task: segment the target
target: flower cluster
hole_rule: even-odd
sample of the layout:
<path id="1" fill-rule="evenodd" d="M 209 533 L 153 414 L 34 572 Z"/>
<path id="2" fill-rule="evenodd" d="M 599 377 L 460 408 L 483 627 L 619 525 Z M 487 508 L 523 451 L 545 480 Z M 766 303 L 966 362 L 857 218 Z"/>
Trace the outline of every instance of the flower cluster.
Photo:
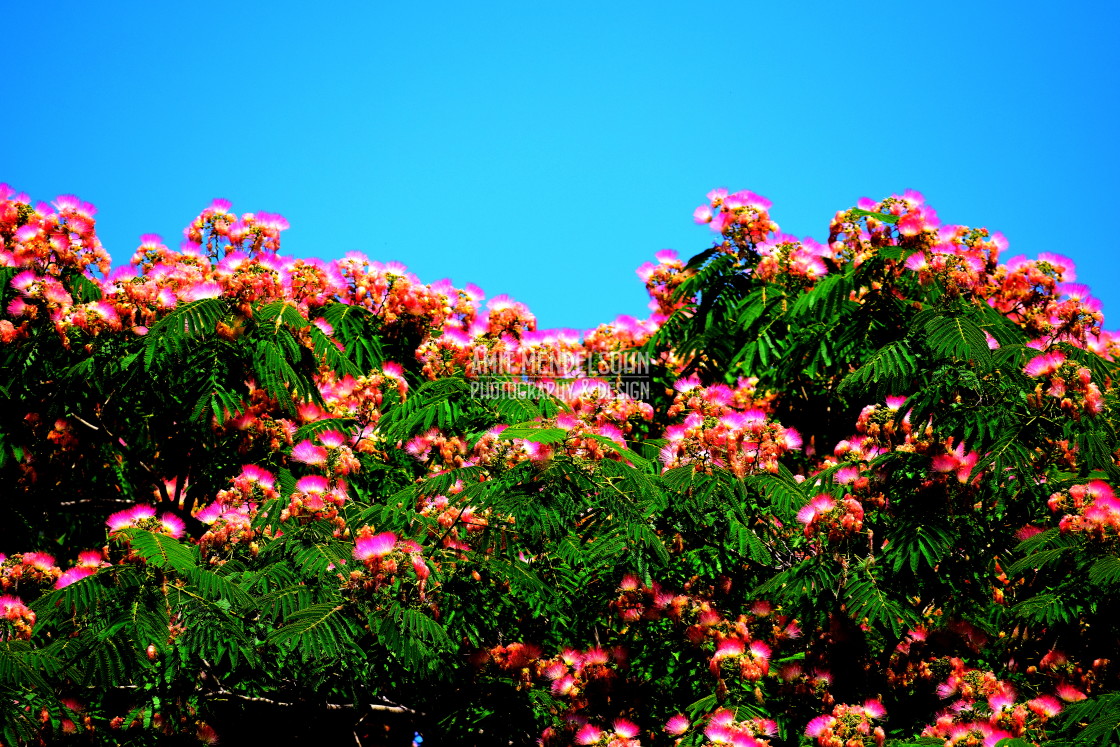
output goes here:
<path id="1" fill-rule="evenodd" d="M 773 472 L 777 470 L 777 459 L 785 453 L 801 447 L 801 437 L 795 430 L 770 421 L 767 412 L 761 408 L 770 405 L 766 398 L 756 399 L 755 381 L 741 379 L 735 389 L 721 384 L 704 387 L 695 375 L 676 381 L 675 388 L 677 395 L 669 412 L 670 416 L 687 413 L 682 424 L 669 426 L 664 433 L 668 443 L 662 448 L 660 456 L 666 469 L 687 465 L 703 470 L 713 467 L 727 468 L 739 477 L 756 472 Z"/>
<path id="2" fill-rule="evenodd" d="M 1094 480 L 1087 483 L 1070 487 L 1067 491 L 1056 492 L 1050 496 L 1048 503 L 1051 512 L 1066 511 L 1059 523 L 1062 533 L 1080 533 L 1099 541 L 1120 539 L 1120 502 L 1109 484 L 1101 480 Z"/>
<path id="3" fill-rule="evenodd" d="M 753 273 L 759 280 L 768 281 L 781 280 L 794 287 L 810 286 L 830 271 L 828 262 L 834 258 L 832 248 L 820 244 L 811 238 L 800 239 L 783 233 L 771 237 L 756 246 L 760 260 Z"/>
<path id="4" fill-rule="evenodd" d="M 679 286 L 688 278 L 684 263 L 673 250 L 662 250 L 656 254 L 657 263 L 646 262 L 637 269 L 637 274 L 645 286 L 651 298 L 649 308 L 658 315 L 667 317 L 677 310 L 686 306 L 689 300 L 676 298 Z"/>
<path id="5" fill-rule="evenodd" d="M 0 184 L 0 266 L 35 267 L 41 270 L 71 268 L 83 272 L 92 267 L 107 273 L 111 261 L 96 235 L 94 217 L 96 208 L 72 195 L 62 195 L 50 204 L 38 203 L 33 209 L 26 194 L 17 194 L 8 184 Z"/>
<path id="6" fill-rule="evenodd" d="M 253 557 L 259 552 L 258 533 L 253 526 L 253 520 L 259 505 L 279 497 L 273 474 L 255 465 L 244 465 L 240 474 L 231 480 L 231 487 L 218 492 L 214 502 L 198 511 L 195 517 L 208 527 L 198 541 L 202 556 L 215 564 L 222 564 L 236 548 L 244 546 Z"/>
<path id="7" fill-rule="evenodd" d="M 137 528 L 169 536 L 173 538 L 181 538 L 185 532 L 185 525 L 182 519 L 170 512 L 166 512 L 157 518 L 155 508 L 145 504 L 138 504 L 131 508 L 116 512 L 110 515 L 106 522 L 110 531 L 110 536 L 124 529 L 131 528 Z"/>
<path id="8" fill-rule="evenodd" d="M 0 600 L 0 642 L 14 638 L 24 640 L 30 640 L 36 620 L 36 614 L 17 597 L 12 595 L 1 595 Z"/>
<path id="9" fill-rule="evenodd" d="M 287 507 L 282 510 L 280 517 L 282 521 L 296 519 L 303 523 L 314 521 L 325 521 L 334 524 L 338 533 L 344 528 L 344 522 L 338 512 L 348 498 L 345 484 L 340 480 L 331 480 L 321 475 L 308 475 L 298 480 Z"/>
<path id="10" fill-rule="evenodd" d="M 797 520 L 805 525 L 804 532 L 806 537 L 825 536 L 831 542 L 836 542 L 859 533 L 863 530 L 864 509 L 861 503 L 849 495 L 838 501 L 831 494 L 823 493 L 818 495 L 798 511 Z"/>
<path id="11" fill-rule="evenodd" d="M 949 747 L 963 747 L 982 744 L 988 747 L 1005 738 L 1021 737 L 1036 740 L 1044 737 L 1042 725 L 1062 710 L 1061 702 L 1052 695 L 1043 695 L 1025 702 L 1019 700 L 1011 684 L 998 678 L 994 673 L 969 668 L 960 659 L 952 658 L 950 662 L 951 670 L 946 680 L 937 687 L 937 694 L 944 699 L 955 699 L 949 707 L 938 714 L 936 721 L 922 732 L 923 736 L 943 738 Z"/>
<path id="12" fill-rule="evenodd" d="M 700 723 L 705 725 L 703 731 L 704 742 L 699 743 L 706 746 L 727 745 L 731 747 L 769 747 L 771 738 L 776 736 L 778 732 L 777 723 L 771 719 L 759 717 L 744 719 L 737 718 L 735 710 L 720 708 L 700 719 Z M 681 716 L 676 716 L 666 724 L 666 731 L 677 736 L 685 734 L 689 727 L 688 721 Z"/>
<path id="13" fill-rule="evenodd" d="M 374 590 L 393 584 L 401 575 L 404 568 L 410 568 L 417 584 L 420 598 L 424 599 L 425 587 L 431 571 L 424 559 L 421 546 L 413 540 L 401 540 L 392 532 L 375 533 L 374 528 L 363 526 L 356 531 L 353 556 L 365 569 L 351 571 L 347 581 L 348 587 Z"/>
<path id="14" fill-rule="evenodd" d="M 230 211 L 231 204 L 228 200 L 216 199 L 183 231 L 186 241 L 200 248 L 204 246 L 209 255 L 216 257 L 223 245 L 227 253 L 244 252 L 255 255 L 264 252 L 274 253 L 279 251 L 280 232 L 289 228 L 289 224 L 281 215 L 262 212 L 256 214 L 246 213 L 239 217 Z"/>
<path id="15" fill-rule="evenodd" d="M 597 747 L 642 747 L 639 738 L 639 729 L 636 724 L 624 718 L 620 718 L 613 721 L 609 730 L 603 730 L 591 724 L 587 724 L 580 728 L 575 737 L 575 744 L 580 745 L 589 745 Z"/>
<path id="16" fill-rule="evenodd" d="M 1093 382 L 1093 376 L 1090 369 L 1067 359 L 1063 353 L 1057 350 L 1037 355 L 1024 367 L 1024 374 L 1032 378 L 1041 379 L 1029 401 L 1036 407 L 1043 407 L 1043 396 L 1059 399 L 1062 411 L 1077 421 L 1084 415 L 1093 416 L 1100 414 L 1104 407 L 1103 396 L 1097 384 Z"/>
<path id="17" fill-rule="evenodd" d="M 335 430 L 326 430 L 315 435 L 318 444 L 306 439 L 296 444 L 292 451 L 291 460 L 320 468 L 332 477 L 346 476 L 359 470 L 360 464 L 343 434 Z"/>
<path id="18" fill-rule="evenodd" d="M 810 721 L 805 732 L 806 736 L 813 738 L 820 747 L 882 747 L 885 741 L 885 730 L 877 722 L 881 721 L 885 715 L 885 710 L 878 700 L 868 700 L 862 705 L 837 704 L 830 713 L 819 716 Z"/>
<path id="19" fill-rule="evenodd" d="M 779 230 L 777 224 L 772 221 L 768 212 L 772 206 L 771 201 L 752 192 L 745 190 L 729 194 L 727 189 L 720 188 L 707 193 L 708 203 L 697 207 L 693 215 L 695 223 L 709 224 L 712 231 L 722 235 L 727 239 L 723 246 L 724 251 L 730 252 L 753 247 L 765 241 L 769 235 Z"/>
<path id="20" fill-rule="evenodd" d="M 105 550 L 90 550 L 79 552 L 75 565 L 60 575 L 55 584 L 55 589 L 61 589 L 84 578 L 94 575 L 100 568 L 108 566 Z"/>
<path id="21" fill-rule="evenodd" d="M 682 626 L 683 639 L 709 653 L 709 670 L 715 679 L 717 696 L 726 697 L 729 679 L 747 686 L 754 687 L 764 678 L 776 679 L 787 693 L 801 690 L 811 692 L 815 689 L 799 667 L 783 667 L 780 672 L 772 671 L 771 662 L 775 648 L 801 636 L 801 629 L 797 622 L 775 610 L 769 602 L 760 600 L 749 605 L 749 611 L 732 618 L 724 616 L 708 598 L 690 593 L 672 593 L 656 582 L 647 586 L 640 583 L 635 576 L 627 574 L 621 581 L 618 597 L 611 603 L 612 610 L 627 626 L 643 621 L 668 619 Z M 755 689 L 755 698 L 763 700 L 762 690 Z M 764 733 L 756 730 L 755 736 Z"/>
<path id="22" fill-rule="evenodd" d="M 0 592 L 17 591 L 32 592 L 52 587 L 59 578 L 61 571 L 55 563 L 55 558 L 47 553 L 37 552 L 24 552 L 8 557 L 0 554 Z"/>

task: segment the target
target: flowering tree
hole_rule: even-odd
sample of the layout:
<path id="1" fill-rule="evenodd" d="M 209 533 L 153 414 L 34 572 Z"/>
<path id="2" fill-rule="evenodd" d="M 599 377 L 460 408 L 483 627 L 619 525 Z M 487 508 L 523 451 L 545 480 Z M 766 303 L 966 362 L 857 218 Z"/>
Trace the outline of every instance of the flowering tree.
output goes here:
<path id="1" fill-rule="evenodd" d="M 138 743 L 273 739 L 407 745 L 418 728 L 428 744 L 658 745 L 1109 744 L 1120 738 L 1120 685 L 1112 655 L 1119 639 L 1120 446 L 1115 429 L 1117 345 L 1066 257 L 1006 258 L 1007 240 L 986 230 L 947 225 L 913 192 L 836 213 L 825 244 L 780 234 L 765 198 L 715 190 L 693 216 L 715 233 L 715 245 L 686 262 L 665 251 L 637 271 L 652 297 L 649 319 L 622 318 L 586 332 L 540 330 L 524 305 L 443 281 L 425 286 L 402 266 L 353 254 L 331 263 L 279 255 L 283 218 L 214 202 L 187 229 L 179 251 L 147 234 L 129 264 L 114 270 L 96 235 L 93 207 L 69 195 L 43 205 L 0 185 L 0 502 L 0 720 L 0 743 Z"/>

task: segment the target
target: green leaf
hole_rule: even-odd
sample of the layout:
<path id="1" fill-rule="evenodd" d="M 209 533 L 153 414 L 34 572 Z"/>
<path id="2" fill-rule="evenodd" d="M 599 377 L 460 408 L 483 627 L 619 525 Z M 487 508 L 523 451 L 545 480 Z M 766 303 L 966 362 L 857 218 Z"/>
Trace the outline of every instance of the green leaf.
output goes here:
<path id="1" fill-rule="evenodd" d="M 873 390 L 879 395 L 885 395 L 908 391 L 918 370 L 917 360 L 905 341 L 899 340 L 884 346 L 878 350 L 859 368 L 843 379 L 839 388 L 840 394 L 854 394 Z"/>
<path id="2" fill-rule="evenodd" d="M 970 319 L 964 316 L 938 316 L 929 317 L 923 324 L 926 342 L 935 353 L 943 357 L 975 362 L 985 368 L 989 366 L 991 359 L 991 351 L 983 331 Z"/>
<path id="3" fill-rule="evenodd" d="M 1120 585 L 1120 557 L 1113 556 L 1109 556 L 1098 559 L 1089 569 L 1089 578 L 1093 583 L 1105 586 L 1113 586 Z"/>
<path id="4" fill-rule="evenodd" d="M 194 554 L 189 547 L 166 535 L 135 528 L 129 528 L 121 531 L 130 541 L 133 551 L 152 564 L 165 569 L 173 569 L 182 573 L 190 573 L 198 570 Z"/>
<path id="5" fill-rule="evenodd" d="M 556 443 L 562 441 L 568 437 L 568 431 L 561 428 L 540 427 L 539 424 L 529 423 L 523 423 L 505 428 L 498 437 L 505 440 L 519 439 L 544 444 Z"/>
<path id="6" fill-rule="evenodd" d="M 900 216 L 885 213 L 870 211 L 859 208 L 851 208 L 848 213 L 855 217 L 865 217 L 872 218 L 881 222 L 892 224 L 896 224 L 899 220 Z"/>
<path id="7" fill-rule="evenodd" d="M 774 560 L 765 544 L 752 530 L 743 524 L 736 517 L 731 517 L 729 523 L 729 534 L 733 541 L 733 546 L 740 555 L 748 557 L 753 561 L 761 565 L 768 565 Z"/>

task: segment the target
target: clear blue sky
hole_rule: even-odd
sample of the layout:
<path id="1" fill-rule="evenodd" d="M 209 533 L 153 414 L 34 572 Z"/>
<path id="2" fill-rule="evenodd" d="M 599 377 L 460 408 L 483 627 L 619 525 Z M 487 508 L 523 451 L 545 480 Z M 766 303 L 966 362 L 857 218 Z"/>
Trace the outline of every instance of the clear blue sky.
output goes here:
<path id="1" fill-rule="evenodd" d="M 97 205 L 100 235 L 117 262 L 126 262 L 142 233 L 156 232 L 177 247 L 182 227 L 215 197 L 231 199 L 235 210 L 280 212 L 293 224 L 283 240 L 284 254 L 333 258 L 357 249 L 380 261 L 400 260 L 427 283 L 445 277 L 527 302 L 545 327 L 590 327 L 624 313 L 644 316 L 646 297 L 633 269 L 664 247 L 689 255 L 711 244 L 708 230 L 691 224 L 691 212 L 710 188 L 751 189 L 774 200 L 773 216 L 786 232 L 824 239 L 834 211 L 909 188 L 923 192 L 944 221 L 1003 231 L 1014 254 L 1054 251 L 1071 255 L 1112 318 L 1120 314 L 1117 219 L 1120 4 L 1109 2 L 892 3 L 690 2 L 273 2 L 253 3 L 49 2 L 30 10 L 5 35 L 6 71 L 0 86 L 6 106 L 0 125 L 0 179 L 40 200 L 71 192 Z"/>

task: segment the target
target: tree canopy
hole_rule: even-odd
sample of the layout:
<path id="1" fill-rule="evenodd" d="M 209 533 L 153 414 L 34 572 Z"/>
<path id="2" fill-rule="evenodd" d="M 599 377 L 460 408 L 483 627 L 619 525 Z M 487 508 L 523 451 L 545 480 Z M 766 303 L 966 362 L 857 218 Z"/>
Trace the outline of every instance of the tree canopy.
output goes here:
<path id="1" fill-rule="evenodd" d="M 0 548 L 0 703 L 0 744 L 234 743 L 270 732 L 282 742 L 407 744 L 419 729 L 428 745 L 880 745 L 1111 744 L 1120 738 L 1120 596 L 1120 449 L 1115 424 L 1118 345 L 1066 256 L 1007 257 L 1008 241 L 986 229 L 944 224 L 916 192 L 860 203 L 833 216 L 825 244 L 780 233 L 762 196 L 716 189 L 693 215 L 716 239 L 688 261 L 667 250 L 637 270 L 651 297 L 648 319 L 621 318 L 588 331 L 541 330 L 525 305 L 445 281 L 425 285 L 402 266 L 352 254 L 331 262 L 280 255 L 281 215 L 236 212 L 218 199 L 192 222 L 178 251 L 147 234 L 128 264 L 115 268 L 96 235 L 93 206 L 69 195 L 39 205 L 0 184 Z"/>

